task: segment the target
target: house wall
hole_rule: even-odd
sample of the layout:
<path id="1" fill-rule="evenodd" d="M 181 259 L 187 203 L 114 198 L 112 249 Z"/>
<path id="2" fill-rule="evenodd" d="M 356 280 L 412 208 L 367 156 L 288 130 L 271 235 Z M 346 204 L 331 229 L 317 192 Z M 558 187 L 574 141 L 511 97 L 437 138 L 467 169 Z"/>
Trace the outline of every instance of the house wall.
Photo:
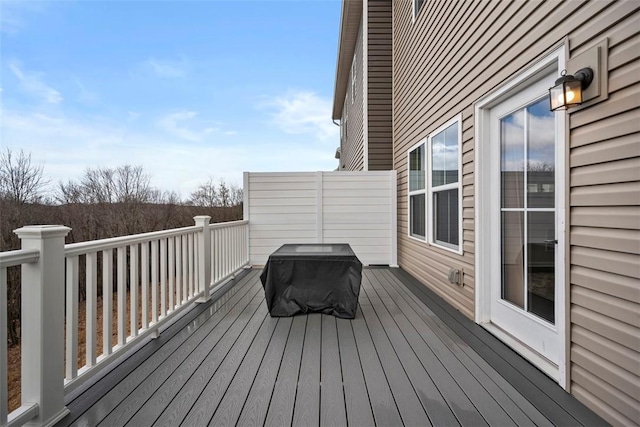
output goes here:
<path id="1" fill-rule="evenodd" d="M 364 122 L 363 117 L 364 112 L 363 107 L 364 98 L 363 87 L 363 50 L 362 19 L 353 58 L 356 64 L 355 71 L 356 71 L 355 90 L 352 92 L 352 77 L 353 67 L 349 73 L 348 86 L 343 108 L 341 125 L 346 122 L 347 129 L 346 136 L 341 142 L 341 149 L 340 170 L 355 171 L 365 170 L 364 155 L 364 130 L 363 126 Z"/>
<path id="2" fill-rule="evenodd" d="M 368 30 L 367 43 L 368 56 L 367 61 L 367 88 L 368 170 L 389 170 L 393 168 L 392 155 L 392 50 L 392 4 L 391 0 L 369 0 L 366 2 L 367 8 L 367 26 Z"/>
<path id="3" fill-rule="evenodd" d="M 289 173 L 246 173 L 244 181 L 245 207 L 249 222 L 250 265 L 265 265 L 269 255 L 282 245 L 288 243 L 349 243 L 360 260 L 365 265 L 377 264 L 396 265 L 395 205 L 396 171 L 377 171 L 373 172 L 317 172 Z"/>
<path id="4" fill-rule="evenodd" d="M 571 392 L 610 422 L 620 425 L 640 424 L 640 15 L 638 2 L 624 2 L 605 7 L 582 27 L 568 33 L 572 56 L 579 54 L 601 39 L 608 38 L 608 99 L 598 104 L 571 112 L 569 161 L 570 173 L 570 266 L 571 335 L 570 358 Z"/>
<path id="5" fill-rule="evenodd" d="M 493 1 L 438 2 L 427 0 L 413 23 L 411 2 L 393 2 L 393 113 L 394 167 L 398 172 L 398 263 L 466 315 L 473 318 L 475 285 L 474 258 L 474 102 L 505 82 L 567 38 L 569 59 L 606 39 L 608 44 L 608 100 L 569 112 L 569 147 L 568 214 L 570 312 L 569 322 L 570 392 L 610 422 L 619 425 L 638 425 L 640 418 L 640 127 L 640 26 L 639 1 L 512 2 Z M 407 150 L 444 123 L 459 114 L 463 116 L 463 255 L 457 255 L 407 237 Z M 449 284 L 446 274 L 450 267 L 463 268 L 464 287 Z"/>

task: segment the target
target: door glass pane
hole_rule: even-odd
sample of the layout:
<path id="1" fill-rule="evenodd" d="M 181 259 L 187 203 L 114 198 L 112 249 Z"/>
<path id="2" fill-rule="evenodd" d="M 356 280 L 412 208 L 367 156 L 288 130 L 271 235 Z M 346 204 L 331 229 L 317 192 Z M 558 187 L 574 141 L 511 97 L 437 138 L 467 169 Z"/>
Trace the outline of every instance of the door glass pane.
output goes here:
<path id="1" fill-rule="evenodd" d="M 528 302 L 528 311 L 554 323 L 555 289 L 555 212 L 533 212 L 529 211 L 528 215 L 527 234 L 527 260 L 528 290 L 527 294 Z"/>
<path id="2" fill-rule="evenodd" d="M 553 208 L 555 204 L 555 124 L 554 113 L 549 111 L 547 98 L 544 98 L 527 107 L 528 134 L 527 155 L 527 186 L 528 208 Z"/>
<path id="3" fill-rule="evenodd" d="M 502 188 L 501 197 L 502 201 L 500 205 L 504 208 L 524 208 L 524 202 L 523 196 L 524 190 L 524 110 L 520 110 L 500 120 L 500 127 L 501 137 L 500 141 L 501 153 L 501 184 Z"/>
<path id="4" fill-rule="evenodd" d="M 457 247 L 459 239 L 458 206 L 458 189 L 451 190 L 440 191 L 433 194 L 434 211 L 435 215 L 433 219 L 433 225 L 434 237 L 436 241 L 448 243 Z"/>
<path id="5" fill-rule="evenodd" d="M 410 228 L 410 233 L 412 236 L 424 239 L 426 235 L 425 230 L 426 221 L 425 218 L 425 194 L 419 194 L 410 196 L 410 211 L 411 215 Z"/>
<path id="6" fill-rule="evenodd" d="M 421 190 L 425 188 L 425 183 L 424 144 L 411 151 L 409 156 L 410 166 L 410 171 L 409 190 L 412 191 Z"/>
<path id="7" fill-rule="evenodd" d="M 502 212 L 502 237 L 501 241 L 502 245 L 502 298 L 524 309 L 524 212 Z"/>

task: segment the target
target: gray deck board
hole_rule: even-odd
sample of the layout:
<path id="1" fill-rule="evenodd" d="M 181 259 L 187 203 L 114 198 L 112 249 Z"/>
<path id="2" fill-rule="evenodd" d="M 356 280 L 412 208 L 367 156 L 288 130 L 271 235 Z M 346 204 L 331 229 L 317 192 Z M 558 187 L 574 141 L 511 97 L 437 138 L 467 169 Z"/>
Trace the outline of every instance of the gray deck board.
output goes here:
<path id="1" fill-rule="evenodd" d="M 258 277 L 260 270 L 252 270 L 237 280 L 222 297 L 194 315 L 166 337 L 160 337 L 141 351 L 134 365 L 130 364 L 120 380 L 113 379 L 120 367 L 109 374 L 109 388 L 100 391 L 101 381 L 91 387 L 92 405 L 82 395 L 69 405 L 72 415 L 58 425 L 147 426 L 202 426 L 255 426 L 328 425 L 332 426 L 465 425 L 552 425 L 559 420 L 594 419 L 590 414 L 570 414 L 559 405 L 553 406 L 546 397 L 531 399 L 519 388 L 529 380 L 524 377 L 512 385 L 506 378 L 514 378 L 513 366 L 520 362 L 510 360 L 506 377 L 490 352 L 490 361 L 482 354 L 490 344 L 488 340 L 477 349 L 479 339 L 456 313 L 449 314 L 440 301 L 431 306 L 431 296 L 423 298 L 415 291 L 416 283 L 404 272 L 386 268 L 365 269 L 356 318 L 351 320 L 316 314 L 296 316 L 292 318 L 270 318 Z M 549 390 L 544 396 L 558 395 L 559 391 Z M 532 379 L 531 384 L 543 384 L 543 379 Z"/>
<path id="2" fill-rule="evenodd" d="M 424 366 L 429 367 L 429 371 L 435 374 L 436 368 L 440 368 L 440 374 L 444 376 L 444 380 L 440 379 L 438 383 L 442 388 L 456 383 L 466 396 L 473 406 L 466 408 L 462 415 L 466 418 L 460 418 L 461 423 L 477 425 L 485 424 L 507 426 L 516 424 L 511 418 L 469 371 L 462 365 L 449 348 L 445 346 L 429 327 L 423 324 L 418 328 L 423 334 L 421 335 L 415 328 L 416 324 L 424 323 L 414 318 L 414 322 L 410 322 L 406 317 L 412 315 L 412 310 L 407 307 L 402 311 L 387 294 L 383 293 L 383 297 L 387 300 L 383 304 L 373 287 L 375 282 L 379 284 L 376 277 L 370 277 L 365 286 L 372 301 L 379 301 L 378 306 L 381 312 L 388 311 L 392 314 L 393 319 L 406 335 L 411 337 L 418 354 L 433 356 Z M 466 401 L 458 397 L 449 401 L 454 405 L 459 405 L 461 401 Z M 387 330 L 394 330 L 394 325 L 390 322 L 386 325 Z M 477 418 L 478 413 L 485 419 Z"/>
<path id="3" fill-rule="evenodd" d="M 384 370 L 387 374 L 387 378 L 396 402 L 397 407 L 404 424 L 412 426 L 426 426 L 431 424 L 423 406 L 418 398 L 406 372 L 392 345 L 371 304 L 362 304 L 362 311 L 369 327 L 372 338 Z"/>
<path id="4" fill-rule="evenodd" d="M 295 399 L 293 425 L 298 426 L 308 426 L 319 425 L 320 407 L 320 362 L 321 336 L 322 314 L 308 314 L 308 316 L 299 375 L 297 391 Z"/>
<path id="5" fill-rule="evenodd" d="M 248 328 L 250 332 L 257 329 L 262 323 L 265 314 L 263 301 L 252 300 L 251 304 L 240 314 L 231 327 L 207 354 L 210 346 L 206 348 L 200 358 L 201 362 L 195 369 L 188 370 L 175 376 L 174 381 L 170 384 L 171 392 L 166 392 L 157 397 L 165 402 L 164 410 L 157 421 L 156 425 L 174 426 L 183 422 L 184 418 L 190 411 L 193 405 L 218 369 L 241 334 Z M 137 422 L 132 421 L 132 426 L 151 425 L 147 422 Z M 160 410 L 164 409 L 159 405 Z"/>
<path id="6" fill-rule="evenodd" d="M 291 425 L 292 420 L 301 359 L 306 326 L 307 322 L 307 316 L 298 316 L 294 318 L 291 330 L 288 338 L 283 357 L 269 407 L 266 420 L 264 425 L 276 427 Z"/>
<path id="7" fill-rule="evenodd" d="M 371 288 L 364 286 L 363 290 L 373 305 L 386 330 L 393 345 L 405 368 L 415 390 L 429 417 L 435 425 L 456 425 L 460 423 L 470 425 L 486 425 L 484 419 L 475 411 L 473 406 L 462 390 L 448 374 L 439 361 L 417 334 L 412 334 L 403 323 L 404 333 L 398 326 L 394 324 L 390 314 L 382 308 L 382 303 L 376 296 L 372 295 Z M 434 381 L 438 382 L 443 390 L 440 390 Z"/>
<path id="8" fill-rule="evenodd" d="M 527 400 L 519 393 L 483 359 L 468 346 L 463 340 L 447 327 L 410 292 L 406 290 L 398 280 L 386 271 L 382 271 L 378 280 L 373 280 L 372 285 L 379 295 L 388 295 L 405 314 L 411 323 L 420 331 L 427 329 L 431 330 L 440 339 L 441 343 L 434 342 L 434 346 L 442 344 L 459 360 L 499 403 L 518 425 L 527 425 L 532 423 L 539 426 L 551 426 L 550 421 L 546 418 Z"/>
<path id="9" fill-rule="evenodd" d="M 232 383 L 224 394 L 224 396 L 209 424 L 222 426 L 235 425 L 237 422 L 244 404 L 250 391 L 251 386 L 260 367 L 266 351 L 276 331 L 280 332 L 280 336 L 284 332 L 288 332 L 290 324 L 287 324 L 286 319 L 281 319 L 282 322 L 275 318 L 271 318 L 267 316 L 261 329 L 258 333 L 236 373 Z"/>
<path id="10" fill-rule="evenodd" d="M 222 319 L 238 304 L 243 305 L 244 300 L 253 298 L 258 294 L 259 288 L 257 282 L 246 275 L 243 280 L 236 285 L 237 290 L 224 304 L 217 307 L 211 307 L 209 313 L 203 313 L 189 328 L 185 328 L 157 351 L 148 359 L 101 398 L 87 411 L 74 421 L 73 425 L 82 426 L 95 426 L 113 411 L 119 412 L 123 410 L 121 402 L 129 402 L 129 397 L 135 390 L 144 389 L 146 384 L 158 384 L 166 379 L 166 374 L 174 364 L 181 364 L 187 356 L 217 324 Z"/>
<path id="11" fill-rule="evenodd" d="M 321 358 L 321 376 L 320 417 L 323 425 L 328 425 L 338 427 L 343 426 L 347 427 L 347 422 L 343 384 L 343 376 L 340 361 L 340 352 L 337 333 L 336 318 L 328 315 L 322 315 L 322 335 Z"/>
<path id="12" fill-rule="evenodd" d="M 364 376 L 356 344 L 351 321 L 344 319 L 336 319 L 340 357 L 340 361 L 343 375 L 345 406 L 347 417 L 348 425 L 355 426 L 370 426 L 374 425 L 374 418 L 367 388 L 365 383 Z"/>
<path id="13" fill-rule="evenodd" d="M 250 427 L 264 425 L 269 405 L 287 341 L 291 328 L 293 322 L 293 318 L 281 318 L 265 355 L 252 384 L 251 389 L 242 409 L 237 425 Z"/>
<path id="14" fill-rule="evenodd" d="M 146 425 L 151 425 L 178 393 L 184 383 L 203 362 L 211 350 L 223 337 L 233 335 L 242 324 L 243 320 L 252 314 L 261 302 L 260 296 L 257 292 L 246 306 L 235 307 L 229 311 L 211 331 L 192 346 L 184 347 L 184 357 L 168 360 L 163 369 L 156 372 L 152 382 L 153 387 L 144 384 L 127 398 L 128 403 L 117 408 L 103 421 L 104 426 L 121 425 L 128 423 L 133 426 Z M 243 310 L 239 315 L 235 312 L 239 309 Z M 159 387 L 160 383 L 164 387 Z"/>
<path id="15" fill-rule="evenodd" d="M 226 356 L 224 361 L 220 364 L 186 417 L 181 424 L 188 426 L 197 426 L 208 425 L 218 406 L 224 396 L 242 361 L 246 355 L 252 343 L 257 342 L 259 347 L 261 341 L 271 337 L 277 321 L 267 316 L 268 312 L 266 305 L 263 303 Z"/>
<path id="16" fill-rule="evenodd" d="M 366 385 L 369 392 L 369 397 L 375 420 L 376 425 L 381 426 L 397 426 L 402 424 L 402 421 L 384 369 L 381 363 L 363 315 L 361 308 L 363 304 L 361 299 L 361 307 L 358 308 L 356 318 L 351 321 L 361 364 L 363 371 Z"/>

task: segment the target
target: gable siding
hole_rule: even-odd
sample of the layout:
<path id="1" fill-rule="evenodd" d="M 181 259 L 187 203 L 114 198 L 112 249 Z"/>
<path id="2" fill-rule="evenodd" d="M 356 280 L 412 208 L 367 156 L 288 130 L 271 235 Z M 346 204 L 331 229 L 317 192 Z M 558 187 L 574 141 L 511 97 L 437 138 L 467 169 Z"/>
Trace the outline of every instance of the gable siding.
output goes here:
<path id="1" fill-rule="evenodd" d="M 356 90 L 352 92 L 352 67 L 349 76 L 349 82 L 345 99 L 345 105 L 343 109 L 343 122 L 344 124 L 345 114 L 349 114 L 346 120 L 347 132 L 347 138 L 341 142 L 341 148 L 340 171 L 360 171 L 364 170 L 364 152 L 363 103 L 364 99 L 363 92 L 363 52 L 362 29 L 362 19 L 361 21 L 353 61 L 356 61 Z M 353 92 L 356 97 L 351 97 Z"/>
<path id="2" fill-rule="evenodd" d="M 609 100 L 570 113 L 569 190 L 569 231 L 570 341 L 570 389 L 573 394 L 612 424 L 634 425 L 640 422 L 640 249 L 640 117 L 639 2 L 631 1 L 512 2 L 479 0 L 464 2 L 427 1 L 413 23 L 411 2 L 393 2 L 393 111 L 394 167 L 398 172 L 398 263 L 466 315 L 473 318 L 474 312 L 474 102 L 500 85 L 550 50 L 567 36 L 571 57 L 608 38 Z M 445 122 L 461 112 L 463 121 L 463 256 L 458 256 L 407 237 L 407 150 Z M 451 267 L 464 268 L 464 287 L 460 288 L 447 283 L 446 272 Z"/>
<path id="3" fill-rule="evenodd" d="M 368 164 L 369 170 L 392 170 L 392 116 L 391 112 L 392 50 L 391 0 L 369 0 L 367 4 L 368 50 L 368 68 L 367 72 L 368 80 L 367 88 L 368 96 Z"/>

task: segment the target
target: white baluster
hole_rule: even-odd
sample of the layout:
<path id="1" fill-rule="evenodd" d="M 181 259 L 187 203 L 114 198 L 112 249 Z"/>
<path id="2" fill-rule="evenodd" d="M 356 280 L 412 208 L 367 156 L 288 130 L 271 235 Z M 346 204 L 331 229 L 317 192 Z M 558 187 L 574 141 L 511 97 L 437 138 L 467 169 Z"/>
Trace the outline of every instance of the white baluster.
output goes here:
<path id="1" fill-rule="evenodd" d="M 126 344 L 126 326 L 127 322 L 126 315 L 126 302 L 127 298 L 126 283 L 126 270 L 127 265 L 126 260 L 126 246 L 117 248 L 117 318 L 117 325 L 118 345 L 123 346 Z"/>
<path id="2" fill-rule="evenodd" d="M 183 285 L 182 270 L 183 261 L 182 252 L 182 237 L 177 235 L 176 240 L 176 297 L 178 306 L 182 305 L 182 283 Z"/>
<path id="3" fill-rule="evenodd" d="M 141 316 L 141 326 L 144 331 L 149 327 L 149 310 L 148 312 L 149 304 L 148 294 L 149 288 L 149 242 L 145 242 L 141 244 L 141 301 L 142 305 Z"/>
<path id="4" fill-rule="evenodd" d="M 77 255 L 66 259 L 66 350 L 65 371 L 67 381 L 77 377 L 78 353 L 78 280 L 79 260 Z"/>
<path id="5" fill-rule="evenodd" d="M 130 245 L 130 289 L 129 293 L 130 297 L 130 323 L 131 337 L 136 337 L 138 334 L 138 288 L 139 284 L 138 263 L 138 244 Z"/>
<path id="6" fill-rule="evenodd" d="M 86 366 L 90 367 L 96 365 L 97 339 L 97 252 L 86 254 L 86 318 L 85 322 L 86 338 Z"/>
<path id="7" fill-rule="evenodd" d="M 166 318 L 167 312 L 167 239 L 160 239 L 160 273 L 161 307 L 161 316 Z"/>
<path id="8" fill-rule="evenodd" d="M 112 250 L 106 250 L 102 252 L 103 256 L 103 273 L 102 277 L 103 281 L 103 355 L 109 355 L 112 351 L 112 330 L 113 310 L 112 306 L 113 302 L 113 297 L 112 266 L 113 268 Z"/>

